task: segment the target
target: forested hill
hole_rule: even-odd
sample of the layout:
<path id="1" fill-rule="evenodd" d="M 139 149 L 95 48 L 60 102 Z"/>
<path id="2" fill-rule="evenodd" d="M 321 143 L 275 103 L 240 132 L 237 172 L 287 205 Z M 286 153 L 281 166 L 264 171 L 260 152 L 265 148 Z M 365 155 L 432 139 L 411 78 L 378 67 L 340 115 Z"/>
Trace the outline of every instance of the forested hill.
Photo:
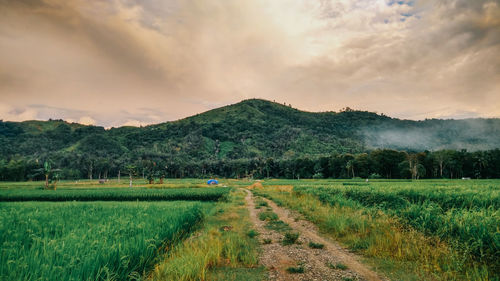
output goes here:
<path id="1" fill-rule="evenodd" d="M 314 113 L 301 111 L 281 104 L 257 99 L 251 99 L 232 105 L 219 108 L 180 120 L 143 127 L 125 127 L 106 129 L 96 126 L 88 126 L 56 120 L 46 121 L 0 122 L 0 157 L 7 160 L 17 155 L 33 158 L 69 153 L 99 157 L 117 157 L 140 158 L 145 155 L 151 155 L 188 160 L 212 160 L 262 157 L 289 158 L 349 152 L 356 153 L 378 148 L 390 148 L 402 150 L 418 151 L 444 149 L 467 150 L 482 150 L 500 148 L 500 119 L 432 120 L 418 121 L 402 120 L 364 111 L 345 110 L 337 113 L 333 112 Z"/>

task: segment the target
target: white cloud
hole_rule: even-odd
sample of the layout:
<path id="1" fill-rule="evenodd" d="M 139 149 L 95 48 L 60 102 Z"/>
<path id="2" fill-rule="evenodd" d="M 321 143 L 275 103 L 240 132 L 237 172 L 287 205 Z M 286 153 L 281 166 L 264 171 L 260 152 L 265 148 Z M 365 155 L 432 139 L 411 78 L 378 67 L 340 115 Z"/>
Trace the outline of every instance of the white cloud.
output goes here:
<path id="1" fill-rule="evenodd" d="M 86 125 L 94 125 L 96 124 L 96 120 L 95 120 L 91 117 L 88 116 L 84 116 L 80 118 L 77 123 L 83 124 Z"/>
<path id="2" fill-rule="evenodd" d="M 0 120 L 11 121 L 37 120 L 37 111 L 33 109 L 29 108 L 27 108 L 17 109 L 12 106 L 8 104 L 2 103 L 0 103 Z"/>
<path id="3" fill-rule="evenodd" d="M 147 123 L 146 123 L 136 120 L 127 120 L 126 122 L 121 125 L 122 126 L 132 126 L 136 127 L 145 126 L 149 124 Z"/>

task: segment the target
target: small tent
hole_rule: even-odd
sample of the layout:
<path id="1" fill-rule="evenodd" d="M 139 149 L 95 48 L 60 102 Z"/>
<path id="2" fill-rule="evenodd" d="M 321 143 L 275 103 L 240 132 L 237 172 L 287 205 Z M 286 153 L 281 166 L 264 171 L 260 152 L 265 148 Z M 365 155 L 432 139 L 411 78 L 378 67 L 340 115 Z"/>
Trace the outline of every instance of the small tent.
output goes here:
<path id="1" fill-rule="evenodd" d="M 207 181 L 207 184 L 210 185 L 216 185 L 220 183 L 215 179 L 211 179 Z"/>

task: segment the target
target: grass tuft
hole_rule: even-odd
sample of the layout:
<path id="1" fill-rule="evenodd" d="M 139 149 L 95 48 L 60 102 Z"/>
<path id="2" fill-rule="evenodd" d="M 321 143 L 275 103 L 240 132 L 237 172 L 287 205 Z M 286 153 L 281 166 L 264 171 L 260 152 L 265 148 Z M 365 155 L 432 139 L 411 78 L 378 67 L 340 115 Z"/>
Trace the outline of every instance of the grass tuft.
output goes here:
<path id="1" fill-rule="evenodd" d="M 304 273 L 305 271 L 304 267 L 303 266 L 299 266 L 297 267 L 289 267 L 285 270 L 289 273 L 292 274 Z"/>
<path id="2" fill-rule="evenodd" d="M 348 268 L 347 265 L 346 265 L 342 263 L 335 263 L 337 264 L 328 263 L 327 266 L 332 269 L 345 270 Z"/>
<path id="3" fill-rule="evenodd" d="M 317 249 L 322 249 L 324 248 L 324 244 L 319 243 L 315 243 L 311 241 L 311 243 L 310 241 L 308 245 L 310 248 Z"/>
<path id="4" fill-rule="evenodd" d="M 264 211 L 260 213 L 259 214 L 259 219 L 263 221 L 275 221 L 279 218 L 277 214 L 271 211 Z"/>
<path id="5" fill-rule="evenodd" d="M 297 232 L 286 232 L 282 241 L 283 246 L 284 245 L 288 245 L 295 244 L 297 241 L 299 237 L 299 233 Z"/>

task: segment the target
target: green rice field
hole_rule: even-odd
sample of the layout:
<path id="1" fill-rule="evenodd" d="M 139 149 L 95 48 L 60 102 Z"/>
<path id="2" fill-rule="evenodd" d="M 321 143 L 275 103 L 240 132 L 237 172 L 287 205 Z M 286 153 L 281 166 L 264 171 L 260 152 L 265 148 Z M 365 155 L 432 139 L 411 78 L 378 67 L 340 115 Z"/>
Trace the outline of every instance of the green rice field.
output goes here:
<path id="1" fill-rule="evenodd" d="M 124 188 L 103 188 L 44 190 L 33 188 L 7 188 L 0 191 L 0 272 L 0 280 L 138 280 L 144 277 L 169 249 L 199 227 L 207 213 L 215 206 L 215 201 L 224 200 L 230 189 L 226 188 L 172 188 L 168 189 Z M 50 201 L 71 201 L 69 202 L 48 202 Z"/>
<path id="2" fill-rule="evenodd" d="M 403 231 L 415 230 L 425 236 L 445 243 L 454 253 L 453 260 L 439 265 L 439 271 L 461 272 L 465 274 L 473 267 L 482 277 L 475 278 L 471 276 L 463 278 L 470 280 L 497 280 L 500 273 L 500 180 L 436 180 L 406 181 L 371 181 L 307 180 L 301 181 L 279 180 L 263 181 L 264 188 L 256 192 L 302 212 L 324 227 L 324 231 L 334 233 L 334 237 L 342 238 L 357 232 L 359 237 L 349 240 L 351 248 L 357 251 L 370 251 L 374 244 L 380 243 L 373 233 L 381 231 L 380 223 L 375 225 L 374 221 L 387 221 L 394 220 L 407 229 Z M 313 206 L 310 210 L 298 203 L 305 200 L 305 196 L 311 196 L 330 208 L 331 212 L 339 212 L 343 214 L 331 219 L 317 218 Z M 293 192 L 275 192 L 281 186 L 293 186 Z M 390 246 L 387 255 L 392 255 Z M 408 253 L 408 257 L 419 253 Z M 392 251 L 398 251 L 394 247 Z"/>

